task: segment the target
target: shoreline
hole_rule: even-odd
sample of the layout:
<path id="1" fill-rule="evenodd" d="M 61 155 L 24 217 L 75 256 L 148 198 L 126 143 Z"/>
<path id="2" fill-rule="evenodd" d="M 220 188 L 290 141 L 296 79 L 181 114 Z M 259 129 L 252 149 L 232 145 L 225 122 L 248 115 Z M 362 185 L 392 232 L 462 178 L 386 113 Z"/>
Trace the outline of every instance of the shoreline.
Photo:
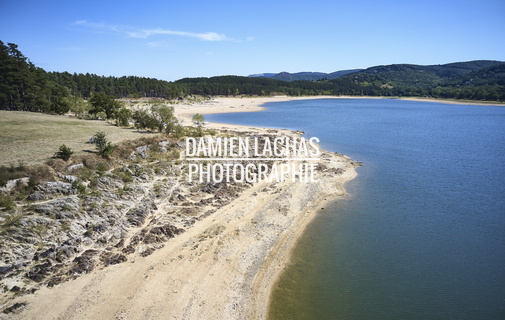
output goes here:
<path id="1" fill-rule="evenodd" d="M 242 191 L 238 197 L 212 214 L 197 222 L 183 233 L 167 241 L 162 247 L 144 258 L 137 254 L 123 263 L 96 270 L 50 288 L 44 287 L 32 294 L 17 297 L 9 303 L 29 303 L 17 314 L 10 314 L 7 319 L 60 319 L 105 318 L 128 319 L 155 318 L 199 319 L 206 318 L 226 319 L 267 318 L 271 289 L 290 260 L 291 252 L 300 236 L 319 211 L 321 207 L 345 194 L 343 184 L 355 177 L 357 164 L 347 157 L 336 153 L 321 150 L 320 169 L 317 173 L 318 183 L 306 183 L 289 181 L 256 183 Z M 208 114 L 211 106 L 214 111 L 228 112 L 262 110 L 261 103 L 277 101 L 285 101 L 285 97 L 257 99 L 220 99 L 216 102 L 191 105 L 179 105 L 175 107 L 176 115 L 188 121 L 188 114 L 201 113 Z M 299 136 L 299 132 L 281 129 L 273 129 L 212 123 L 205 127 L 249 134 Z M 159 207 L 158 214 L 163 214 L 171 205 Z"/>
<path id="2" fill-rule="evenodd" d="M 314 219 L 321 209 L 328 204 L 346 195 L 344 185 L 349 181 L 353 180 L 357 175 L 355 163 L 344 155 L 339 155 L 350 161 L 354 167 L 346 172 L 346 178 L 338 183 L 336 189 L 326 194 L 321 194 L 313 197 L 312 206 L 304 208 L 299 214 L 298 221 L 290 228 L 290 232 L 282 236 L 270 249 L 268 255 L 261 264 L 260 270 L 254 275 L 252 300 L 246 317 L 252 319 L 267 319 L 273 289 L 286 267 L 291 263 L 292 252 L 307 227 Z M 252 112 L 257 112 L 265 110 L 264 104 L 272 102 L 325 99 L 388 99 L 380 97 L 326 96 L 293 97 L 285 96 L 276 96 L 272 97 L 242 98 L 221 97 L 212 99 L 208 104 L 217 103 L 218 108 L 205 107 L 206 102 L 201 103 L 192 113 L 176 109 L 176 114 L 183 119 L 184 124 L 191 124 L 191 115 L 195 113 L 208 114 Z M 227 130 L 231 129 L 241 131 L 262 130 L 267 128 L 210 122 L 205 126 L 214 129 Z M 328 185 L 326 190 L 331 190 L 334 186 Z M 282 131 L 288 129 L 275 129 Z M 325 149 L 321 151 L 328 153 Z"/>
<path id="3" fill-rule="evenodd" d="M 304 96 L 300 97 L 280 96 L 274 96 L 272 97 L 249 97 L 245 98 L 241 97 L 216 97 L 211 100 L 198 103 L 193 103 L 177 105 L 175 109 L 175 114 L 182 119 L 184 124 L 191 124 L 191 120 L 190 116 L 195 113 L 206 114 L 232 113 L 251 112 L 261 111 L 266 109 L 263 105 L 270 102 L 278 102 L 304 100 L 331 99 L 384 99 L 399 100 L 440 103 L 458 105 L 471 105 L 494 106 L 505 106 L 505 103 L 485 102 L 481 102 L 465 100 L 460 101 L 456 100 L 444 99 L 413 97 L 387 97 L 355 96 Z M 209 128 L 222 128 L 222 126 L 227 126 L 235 128 L 242 128 L 245 126 L 219 123 L 209 123 Z"/>
<path id="4" fill-rule="evenodd" d="M 45 287 L 30 295 L 17 297 L 10 302 L 29 302 L 19 314 L 8 315 L 9 319 L 37 319 L 44 318 L 78 319 L 99 317 L 122 319 L 139 319 L 144 318 L 165 319 L 171 317 L 183 319 L 218 318 L 235 319 L 267 317 L 272 289 L 286 266 L 290 263 L 292 251 L 308 224 L 312 222 L 322 207 L 346 194 L 344 187 L 345 183 L 355 178 L 357 164 L 346 156 L 322 150 L 320 163 L 325 165 L 320 173 L 320 182 L 308 184 L 297 182 L 270 183 L 266 182 L 257 183 L 239 194 L 236 199 L 195 224 L 185 232 L 168 241 L 159 249 L 147 257 L 136 255 L 124 263 L 99 269 L 51 288 Z M 175 112 L 185 125 L 191 124 L 190 115 L 196 113 L 204 114 L 260 111 L 266 109 L 261 105 L 270 102 L 317 99 L 377 99 L 377 97 L 294 97 L 281 96 L 257 98 L 216 98 L 210 101 L 176 105 Z M 214 123 L 208 123 L 207 128 L 254 134 L 283 135 L 297 135 L 300 133 L 289 130 Z M 169 207 L 161 207 L 158 211 L 162 214 Z"/>

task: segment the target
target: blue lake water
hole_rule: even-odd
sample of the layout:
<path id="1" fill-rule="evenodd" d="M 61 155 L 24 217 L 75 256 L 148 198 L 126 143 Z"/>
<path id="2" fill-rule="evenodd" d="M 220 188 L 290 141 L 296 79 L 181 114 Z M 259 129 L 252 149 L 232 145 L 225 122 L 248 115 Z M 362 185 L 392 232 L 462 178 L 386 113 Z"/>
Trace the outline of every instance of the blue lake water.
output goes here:
<path id="1" fill-rule="evenodd" d="M 269 103 L 264 112 L 207 115 L 208 121 L 303 130 L 306 137 L 318 136 L 323 148 L 345 154 L 365 165 L 358 170 L 358 177 L 346 185 L 349 195 L 321 211 L 307 230 L 294 251 L 293 262 L 284 273 L 274 291 L 270 311 L 271 319 L 505 319 L 505 107 L 448 104 L 381 99 L 324 99 Z"/>

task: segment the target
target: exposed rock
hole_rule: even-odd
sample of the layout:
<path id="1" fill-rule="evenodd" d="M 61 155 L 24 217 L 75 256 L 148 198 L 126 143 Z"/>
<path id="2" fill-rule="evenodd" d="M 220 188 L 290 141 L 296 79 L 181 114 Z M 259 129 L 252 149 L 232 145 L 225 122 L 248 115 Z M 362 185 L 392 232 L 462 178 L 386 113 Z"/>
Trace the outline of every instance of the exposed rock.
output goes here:
<path id="1" fill-rule="evenodd" d="M 10 180 L 9 179 L 4 187 L 0 187 L 0 192 L 10 192 L 15 189 L 18 185 L 27 185 L 29 181 L 30 178 L 29 177 L 26 177 L 17 179 Z"/>
<path id="2" fill-rule="evenodd" d="M 150 247 L 148 247 L 139 254 L 143 257 L 144 257 L 148 256 L 154 252 L 154 248 Z"/>
<path id="3" fill-rule="evenodd" d="M 7 225 L 0 235 L 0 285 L 4 296 L 15 295 L 10 290 L 16 285 L 20 287 L 18 294 L 25 294 L 44 286 L 53 286 L 98 268 L 125 262 L 132 255 L 147 256 L 163 246 L 166 241 L 184 232 L 198 221 L 208 216 L 237 197 L 250 184 L 217 183 L 200 184 L 187 181 L 186 163 L 142 161 L 141 157 L 148 157 L 149 146 L 142 146 L 136 150 L 137 158 L 134 163 L 127 160 L 109 163 L 110 169 L 104 172 L 78 171 L 73 175 L 62 173 L 58 176 L 67 182 L 42 182 L 28 197 L 29 203 L 23 202 L 18 205 L 18 212 L 0 217 L 0 223 Z M 171 148 L 175 145 L 184 146 L 184 142 L 175 143 L 167 140 L 154 144 L 155 149 Z M 70 182 L 78 179 L 87 187 L 78 193 Z M 81 163 L 66 168 L 69 172 L 85 166 Z"/>
<path id="4" fill-rule="evenodd" d="M 58 193 L 67 195 L 76 193 L 76 190 L 72 188 L 72 184 L 58 181 L 56 182 L 47 182 L 37 186 L 37 190 L 42 192 L 55 194 L 53 193 Z"/>
<path id="5" fill-rule="evenodd" d="M 74 264 L 74 266 L 70 271 L 70 273 L 78 273 L 76 274 L 88 273 L 92 271 L 95 267 L 94 259 L 93 258 L 98 252 L 97 250 L 93 250 L 89 249 L 91 250 L 86 250 L 82 255 L 78 257 L 73 260 Z"/>
<path id="6" fill-rule="evenodd" d="M 111 179 L 107 177 L 100 177 L 99 180 L 99 182 L 106 186 L 111 186 L 113 184 Z"/>
<path id="7" fill-rule="evenodd" d="M 76 195 L 62 198 L 32 205 L 32 209 L 36 212 L 60 219 L 64 217 L 74 217 L 74 213 L 79 211 L 80 207 L 79 203 L 79 199 Z"/>
<path id="8" fill-rule="evenodd" d="M 28 196 L 27 200 L 32 201 L 37 201 L 46 200 L 50 198 L 48 195 L 42 192 L 38 191 L 36 191 Z"/>
<path id="9" fill-rule="evenodd" d="M 47 261 L 43 263 L 38 265 L 37 265 L 30 270 L 26 275 L 26 277 L 36 282 L 40 282 L 52 272 L 54 271 L 53 265 L 52 265 L 50 261 Z"/>
<path id="10" fill-rule="evenodd" d="M 114 253 L 106 252 L 101 255 L 100 259 L 106 267 L 107 266 L 122 263 L 127 261 L 127 259 L 125 255 L 118 253 Z"/>
<path id="11" fill-rule="evenodd" d="M 160 243 L 172 238 L 181 233 L 185 231 L 172 225 L 168 224 L 166 225 L 151 228 L 144 237 L 144 243 Z M 144 232 L 147 230 L 143 230 Z"/>
<path id="12" fill-rule="evenodd" d="M 135 149 L 135 152 L 143 158 L 147 158 L 148 155 L 149 145 L 144 145 L 146 146 L 140 146 Z"/>
<path id="13" fill-rule="evenodd" d="M 11 265 L 8 266 L 6 265 L 2 266 L 0 266 L 0 278 L 4 275 L 8 274 L 9 273 L 13 270 L 14 270 L 14 267 Z"/>
<path id="14" fill-rule="evenodd" d="M 79 163 L 77 164 L 71 165 L 67 167 L 67 170 L 70 172 L 84 167 L 84 164 L 83 163 Z"/>
<path id="15" fill-rule="evenodd" d="M 166 152 L 168 149 L 168 147 L 170 143 L 170 141 L 166 140 L 165 141 L 161 141 L 158 143 L 160 151 L 162 152 Z"/>
<path id="16" fill-rule="evenodd" d="M 139 205 L 126 213 L 127 220 L 131 225 L 136 226 L 140 226 L 144 224 L 146 218 L 152 211 L 156 209 L 156 205 L 151 201 L 147 202 L 144 202 Z"/>
<path id="17" fill-rule="evenodd" d="M 73 183 L 79 179 L 75 176 L 71 175 L 67 175 L 59 174 L 58 176 L 62 179 L 63 179 L 70 183 Z"/>
<path id="18" fill-rule="evenodd" d="M 3 313 L 6 314 L 14 313 L 15 314 L 20 312 L 27 304 L 26 302 L 21 302 L 23 303 L 16 303 L 13 305 L 3 310 Z"/>

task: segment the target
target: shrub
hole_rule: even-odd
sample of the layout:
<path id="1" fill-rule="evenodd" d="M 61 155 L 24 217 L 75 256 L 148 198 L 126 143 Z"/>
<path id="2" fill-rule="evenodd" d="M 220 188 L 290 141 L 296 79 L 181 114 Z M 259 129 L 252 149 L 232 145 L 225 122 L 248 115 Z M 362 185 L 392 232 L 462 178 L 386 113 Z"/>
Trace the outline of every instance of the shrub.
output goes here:
<path id="1" fill-rule="evenodd" d="M 6 210 L 10 210 L 14 208 L 15 205 L 13 199 L 8 195 L 4 194 L 0 194 L 0 207 L 2 207 Z M 8 219 L 4 220 L 7 221 L 7 220 Z M 6 223 L 5 221 L 4 224 Z"/>
<path id="2" fill-rule="evenodd" d="M 98 131 L 93 137 L 93 143 L 95 144 L 97 151 L 99 155 L 105 158 L 110 158 L 115 148 L 113 144 L 106 139 L 106 133 L 102 131 Z"/>
<path id="3" fill-rule="evenodd" d="M 95 154 L 85 154 L 87 155 L 82 155 L 76 158 L 74 158 L 74 163 L 83 163 L 86 168 L 91 169 L 96 169 L 96 168 L 100 162 L 106 161 L 104 159 Z"/>
<path id="4" fill-rule="evenodd" d="M 31 167 L 27 170 L 27 174 L 30 178 L 32 184 L 35 185 L 41 182 L 46 181 L 55 181 L 56 177 L 55 172 L 50 166 L 43 164 Z"/>
<path id="5" fill-rule="evenodd" d="M 63 159 L 64 161 L 68 161 L 74 152 L 68 147 L 64 144 L 62 145 L 61 145 L 55 155 L 56 158 Z"/>
<path id="6" fill-rule="evenodd" d="M 86 187 L 81 180 L 75 180 L 72 184 L 72 188 L 76 190 L 81 194 L 85 194 L 86 190 Z"/>
<path id="7" fill-rule="evenodd" d="M 167 154 L 167 159 L 172 160 L 176 160 L 180 158 L 180 153 L 177 149 L 174 149 L 170 150 Z"/>
<path id="8" fill-rule="evenodd" d="M 116 110 L 114 115 L 118 126 L 127 127 L 129 126 L 129 121 L 132 116 L 132 114 L 131 110 L 124 107 L 123 107 L 120 109 Z"/>
<path id="9" fill-rule="evenodd" d="M 46 162 L 46 164 L 52 168 L 57 172 L 65 172 L 68 166 L 67 162 L 60 158 L 55 158 L 57 159 L 51 159 Z"/>
<path id="10" fill-rule="evenodd" d="M 104 162 L 100 163 L 99 163 L 96 169 L 97 174 L 101 176 L 105 174 L 105 173 L 109 168 L 109 166 Z"/>
<path id="11" fill-rule="evenodd" d="M 205 117 L 201 114 L 197 113 L 192 116 L 192 121 L 197 127 L 197 133 L 200 138 L 203 134 L 202 133 L 202 129 L 205 123 Z"/>

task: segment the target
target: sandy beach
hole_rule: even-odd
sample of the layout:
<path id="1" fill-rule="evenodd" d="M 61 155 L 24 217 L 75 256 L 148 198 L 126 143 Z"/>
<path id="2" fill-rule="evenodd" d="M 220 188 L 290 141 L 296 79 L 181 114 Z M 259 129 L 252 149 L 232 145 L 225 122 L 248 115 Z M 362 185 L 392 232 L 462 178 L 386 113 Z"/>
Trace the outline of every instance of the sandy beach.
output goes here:
<path id="1" fill-rule="evenodd" d="M 251 98 L 229 97 L 219 97 L 198 103 L 178 105 L 175 110 L 177 116 L 184 120 L 184 124 L 191 124 L 191 115 L 196 113 L 207 114 L 245 112 L 252 112 L 264 110 L 263 104 L 271 102 L 276 102 L 302 100 L 325 99 L 396 99 L 412 101 L 431 102 L 460 105 L 484 105 L 505 106 L 504 103 L 481 102 L 475 101 L 464 101 L 422 98 L 415 98 L 381 97 L 359 96 L 319 96 L 299 97 L 276 96 L 272 97 L 257 97 Z M 232 128 L 242 129 L 245 127 L 226 124 L 209 123 L 208 127 L 217 129 Z"/>
<path id="2" fill-rule="evenodd" d="M 28 303 L 19 313 L 0 316 L 11 319 L 266 319 L 271 288 L 289 260 L 291 250 L 307 225 L 325 204 L 345 195 L 344 184 L 356 176 L 355 168 L 357 164 L 347 157 L 339 154 L 322 151 L 319 163 L 321 170 L 317 174 L 318 182 L 285 181 L 281 182 L 260 182 L 247 189 L 237 198 L 211 215 L 196 223 L 184 233 L 166 242 L 164 247 L 145 257 L 137 255 L 131 258 L 127 262 L 99 269 L 51 288 L 44 287 L 32 294 L 15 298 L 11 303 Z M 196 104 L 177 105 L 174 110 L 188 125 L 190 115 L 196 113 L 241 112 L 262 110 L 261 104 L 268 102 L 292 100 L 286 97 L 268 98 L 220 98 Z M 299 133 L 286 130 L 273 130 L 211 123 L 208 127 L 217 129 L 294 136 Z M 169 208 L 170 204 L 166 203 L 158 208 L 160 215 Z"/>

